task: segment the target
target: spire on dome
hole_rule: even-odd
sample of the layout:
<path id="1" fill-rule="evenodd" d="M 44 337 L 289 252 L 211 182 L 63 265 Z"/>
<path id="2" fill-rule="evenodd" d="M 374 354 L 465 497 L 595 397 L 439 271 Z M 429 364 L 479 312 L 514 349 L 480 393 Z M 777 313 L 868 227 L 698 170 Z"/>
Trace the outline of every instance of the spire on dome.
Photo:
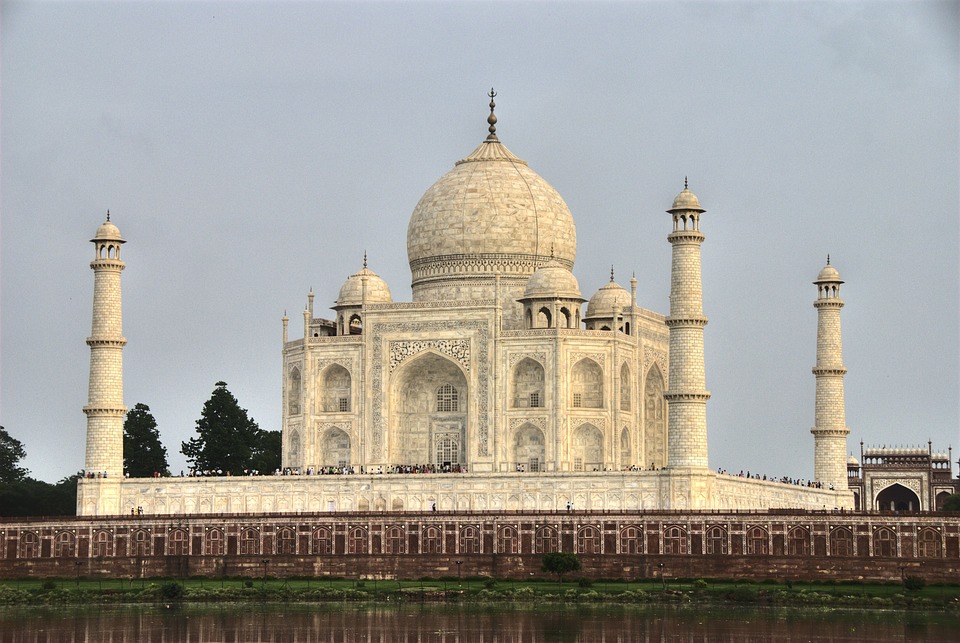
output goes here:
<path id="1" fill-rule="evenodd" d="M 363 269 L 367 269 L 367 253 L 365 249 L 363 257 Z"/>
<path id="2" fill-rule="evenodd" d="M 611 265 L 610 276 L 610 281 L 613 282 L 615 281 L 614 276 L 614 267 L 615 266 Z"/>
<path id="3" fill-rule="evenodd" d="M 827 257 L 827 265 L 830 265 L 830 256 L 828 252 Z"/>
<path id="4" fill-rule="evenodd" d="M 685 176 L 684 181 L 684 189 L 688 189 L 688 178 L 689 177 Z"/>
<path id="5" fill-rule="evenodd" d="M 494 98 L 495 98 L 497 94 L 492 87 L 489 93 L 490 101 L 489 105 L 490 109 L 490 114 L 487 119 L 489 126 L 488 130 L 489 132 L 487 140 L 492 141 L 498 140 L 496 133 L 496 126 L 497 118 L 494 112 L 495 106 Z"/>
<path id="6" fill-rule="evenodd" d="M 109 209 L 107 209 L 106 214 L 106 221 L 109 222 L 110 222 L 110 213 Z"/>

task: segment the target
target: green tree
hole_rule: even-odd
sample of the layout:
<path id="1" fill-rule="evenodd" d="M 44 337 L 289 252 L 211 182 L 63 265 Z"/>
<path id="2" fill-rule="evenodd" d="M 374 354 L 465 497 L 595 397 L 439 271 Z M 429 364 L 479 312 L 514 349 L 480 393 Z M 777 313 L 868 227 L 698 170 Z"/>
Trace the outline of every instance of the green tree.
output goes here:
<path id="1" fill-rule="evenodd" d="M 0 426 L 0 482 L 8 483 L 21 481 L 27 476 L 28 470 L 17 465 L 26 456 L 26 452 L 21 442 L 10 435 L 3 426 Z"/>
<path id="2" fill-rule="evenodd" d="M 123 449 L 124 457 L 124 473 L 134 478 L 151 477 L 156 473 L 163 475 L 169 475 L 169 467 L 167 459 L 167 450 L 161 443 L 156 421 L 147 405 L 138 402 L 127 414 L 124 424 Z"/>
<path id="3" fill-rule="evenodd" d="M 579 559 L 574 553 L 568 552 L 552 552 L 543 555 L 541 570 L 545 572 L 557 574 L 560 583 L 562 584 L 563 580 L 563 575 L 570 572 L 579 571 L 582 567 Z"/>
<path id="4" fill-rule="evenodd" d="M 75 515 L 77 480 L 82 476 L 78 473 L 64 478 L 55 484 L 33 479 L 28 477 L 16 482 L 0 483 L 0 516 L 8 517 L 39 516 L 66 516 Z"/>
<path id="5" fill-rule="evenodd" d="M 952 494 L 946 498 L 942 506 L 942 511 L 956 512 L 960 512 L 960 494 Z"/>
<path id="6" fill-rule="evenodd" d="M 228 390 L 225 382 L 216 382 L 212 396 L 204 405 L 201 416 L 196 422 L 197 437 L 182 443 L 182 452 L 197 470 L 239 474 L 245 469 L 256 469 L 267 472 L 258 466 L 259 458 L 263 454 L 264 444 L 263 432 Z"/>
<path id="7" fill-rule="evenodd" d="M 281 463 L 281 432 L 262 430 L 257 453 L 250 468 L 266 473 L 271 472 L 280 467 Z"/>

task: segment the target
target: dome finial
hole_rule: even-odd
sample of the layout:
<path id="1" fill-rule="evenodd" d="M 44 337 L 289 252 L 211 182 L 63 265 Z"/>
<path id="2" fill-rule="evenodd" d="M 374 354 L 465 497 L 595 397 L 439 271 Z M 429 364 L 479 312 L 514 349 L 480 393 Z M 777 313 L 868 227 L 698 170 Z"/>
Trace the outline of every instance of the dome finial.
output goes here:
<path id="1" fill-rule="evenodd" d="M 828 252 L 827 257 L 827 265 L 830 265 L 830 256 Z"/>
<path id="2" fill-rule="evenodd" d="M 610 281 L 613 282 L 614 282 L 614 267 L 615 266 L 611 265 L 610 276 Z"/>
<path id="3" fill-rule="evenodd" d="M 107 209 L 106 214 L 106 221 L 109 222 L 110 222 L 110 213 L 109 209 Z"/>
<path id="4" fill-rule="evenodd" d="M 363 269 L 367 269 L 367 253 L 365 249 L 363 257 Z"/>
<path id="5" fill-rule="evenodd" d="M 688 189 L 688 178 L 689 177 L 685 176 L 684 181 L 684 189 Z"/>
<path id="6" fill-rule="evenodd" d="M 490 101 L 489 105 L 490 109 L 490 114 L 487 119 L 489 125 L 488 132 L 489 130 L 488 140 L 497 140 L 496 131 L 496 126 L 497 118 L 494 112 L 495 106 L 494 98 L 495 98 L 497 94 L 492 87 L 489 93 Z"/>

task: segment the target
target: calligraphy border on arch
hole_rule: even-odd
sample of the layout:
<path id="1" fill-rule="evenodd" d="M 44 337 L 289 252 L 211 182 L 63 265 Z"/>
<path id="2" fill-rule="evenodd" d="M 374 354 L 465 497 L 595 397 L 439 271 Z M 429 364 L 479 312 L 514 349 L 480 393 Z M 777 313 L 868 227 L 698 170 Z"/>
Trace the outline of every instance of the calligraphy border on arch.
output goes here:
<path id="1" fill-rule="evenodd" d="M 474 331 L 477 339 L 478 419 L 478 456 L 489 456 L 488 441 L 488 427 L 489 349 L 489 338 L 492 333 L 488 322 L 484 320 L 467 320 L 463 321 L 399 322 L 372 323 L 373 363 L 372 373 L 373 403 L 372 450 L 374 459 L 382 457 L 384 419 L 383 414 L 384 348 L 384 333 L 404 333 L 433 331 L 466 330 Z"/>
<path id="2" fill-rule="evenodd" d="M 434 349 L 454 359 L 468 372 L 470 371 L 470 339 L 416 340 L 389 341 L 390 367 L 391 374 L 408 358 L 429 349 Z"/>

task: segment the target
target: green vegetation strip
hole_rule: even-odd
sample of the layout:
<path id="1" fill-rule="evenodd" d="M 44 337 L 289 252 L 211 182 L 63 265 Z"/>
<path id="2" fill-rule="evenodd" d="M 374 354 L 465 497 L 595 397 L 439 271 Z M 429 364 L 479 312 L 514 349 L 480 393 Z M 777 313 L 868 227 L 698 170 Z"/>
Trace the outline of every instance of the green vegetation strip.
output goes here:
<path id="1" fill-rule="evenodd" d="M 0 581 L 0 605 L 61 605 L 141 603 L 212 603 L 254 601 L 288 603 L 331 602 L 466 602 L 485 603 L 508 602 L 556 602 L 630 604 L 685 604 L 714 603 L 835 608 L 862 608 L 944 610 L 960 612 L 960 585 L 914 586 L 909 590 L 904 584 L 757 583 L 731 581 L 677 580 L 609 581 L 569 580 L 565 582 L 534 580 L 524 581 L 498 580 L 485 578 L 401 580 L 291 579 L 196 578 L 192 579 L 104 580 L 78 579 Z"/>

